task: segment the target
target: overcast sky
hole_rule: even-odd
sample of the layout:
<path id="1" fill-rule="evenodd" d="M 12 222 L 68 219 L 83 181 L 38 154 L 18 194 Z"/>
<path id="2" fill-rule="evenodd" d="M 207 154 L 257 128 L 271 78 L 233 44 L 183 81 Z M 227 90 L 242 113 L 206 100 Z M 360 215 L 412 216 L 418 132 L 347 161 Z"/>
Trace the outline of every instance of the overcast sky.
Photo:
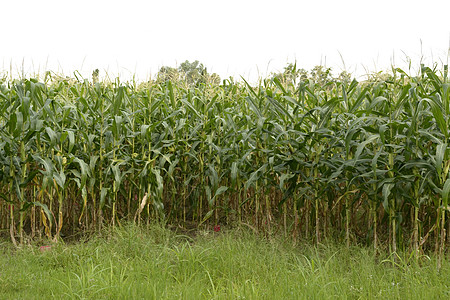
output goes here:
<path id="1" fill-rule="evenodd" d="M 425 64 L 437 63 L 441 65 L 447 62 L 450 38 L 450 0 L 407 1 L 401 0 L 318 0 L 312 1 L 274 0 L 270 1 L 238 0 L 217 1 L 213 0 L 166 0 L 154 1 L 132 0 L 123 1 L 85 0 L 71 1 L 67 0 L 13 1 L 2 0 L 0 11 L 0 71 L 24 72 L 29 75 L 49 70 L 70 76 L 76 69 L 89 78 L 93 69 L 99 68 L 102 74 L 108 73 L 112 77 L 119 76 L 125 79 L 134 74 L 142 80 L 155 76 L 161 66 L 175 66 L 186 60 L 198 60 L 208 67 L 208 71 L 218 73 L 222 78 L 230 76 L 246 78 L 252 80 L 283 69 L 287 63 L 297 61 L 297 66 L 309 69 L 320 64 L 330 67 L 336 72 L 346 70 L 355 74 L 363 74 L 365 70 L 374 71 L 386 70 L 392 63 L 403 68 L 409 56 L 415 69 L 422 59 Z"/>

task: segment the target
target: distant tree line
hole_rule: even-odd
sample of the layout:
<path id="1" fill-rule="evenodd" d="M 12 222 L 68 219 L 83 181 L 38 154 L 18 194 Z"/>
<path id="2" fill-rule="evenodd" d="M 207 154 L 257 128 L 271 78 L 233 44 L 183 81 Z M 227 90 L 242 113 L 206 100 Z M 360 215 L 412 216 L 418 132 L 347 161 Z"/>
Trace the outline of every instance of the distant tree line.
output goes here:
<path id="1" fill-rule="evenodd" d="M 190 62 L 187 60 L 180 64 L 177 68 L 166 66 L 161 67 L 158 73 L 157 78 L 158 81 L 165 81 L 169 80 L 174 81 L 185 81 L 189 85 L 196 85 L 209 83 L 214 84 L 220 84 L 221 79 L 219 75 L 215 73 L 209 74 L 206 67 L 201 63 L 197 60 Z"/>

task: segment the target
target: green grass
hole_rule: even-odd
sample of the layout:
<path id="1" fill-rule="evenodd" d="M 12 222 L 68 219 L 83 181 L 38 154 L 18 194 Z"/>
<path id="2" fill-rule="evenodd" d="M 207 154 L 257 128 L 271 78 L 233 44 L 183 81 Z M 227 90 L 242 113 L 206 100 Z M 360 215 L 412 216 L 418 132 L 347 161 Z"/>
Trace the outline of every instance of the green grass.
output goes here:
<path id="1" fill-rule="evenodd" d="M 194 237 L 178 235 L 169 230 L 154 226 L 146 230 L 133 226 L 118 229 L 112 234 L 103 234 L 72 244 L 59 244 L 52 247 L 50 251 L 40 252 L 38 245 L 28 245 L 16 251 L 9 242 L 0 243 L 0 299 L 46 299 L 50 298 L 87 299 L 437 299 L 450 297 L 450 263 L 448 259 L 444 260 L 439 272 L 436 267 L 436 261 L 433 257 L 422 260 L 420 265 L 408 264 L 408 257 L 398 256 L 395 267 L 392 259 L 375 255 L 371 249 L 356 246 L 348 248 L 327 241 L 326 245 L 312 246 L 307 242 L 294 245 L 290 241 L 275 237 L 260 237 L 241 228 L 227 230 L 222 228 L 222 232 L 201 231 Z"/>

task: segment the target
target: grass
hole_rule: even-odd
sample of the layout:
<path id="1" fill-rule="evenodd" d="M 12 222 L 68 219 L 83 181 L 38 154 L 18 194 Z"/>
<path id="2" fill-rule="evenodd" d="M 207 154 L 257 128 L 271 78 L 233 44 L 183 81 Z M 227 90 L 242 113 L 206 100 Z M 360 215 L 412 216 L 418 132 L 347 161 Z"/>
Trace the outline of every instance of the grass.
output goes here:
<path id="1" fill-rule="evenodd" d="M 201 231 L 194 237 L 176 234 L 172 231 L 155 226 L 145 229 L 134 226 L 126 226 L 114 230 L 113 234 L 97 235 L 83 241 L 72 244 L 59 243 L 47 251 L 43 251 L 35 244 L 16 249 L 7 241 L 0 244 L 0 299 L 46 299 L 50 298 L 85 299 L 431 299 L 448 298 L 450 294 L 450 262 L 446 258 L 438 272 L 435 257 L 423 259 L 419 265 L 400 254 L 396 259 L 377 255 L 370 249 L 357 246 L 347 247 L 330 242 L 314 246 L 307 242 L 294 245 L 290 241 L 277 237 L 262 237 L 241 228 L 232 229 L 222 228 L 221 232 Z"/>

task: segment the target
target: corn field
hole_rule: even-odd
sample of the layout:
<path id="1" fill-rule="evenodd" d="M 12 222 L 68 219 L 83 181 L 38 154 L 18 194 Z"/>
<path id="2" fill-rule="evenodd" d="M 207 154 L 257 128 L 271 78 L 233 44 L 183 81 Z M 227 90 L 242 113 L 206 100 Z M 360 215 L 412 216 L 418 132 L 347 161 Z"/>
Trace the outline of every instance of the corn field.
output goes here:
<path id="1" fill-rule="evenodd" d="M 208 225 L 243 223 L 262 233 L 278 231 L 295 239 L 313 239 L 317 244 L 328 237 L 338 237 L 348 245 L 359 242 L 395 251 L 408 248 L 418 254 L 426 250 L 443 255 L 450 231 L 448 198 L 450 189 L 450 92 L 446 66 L 441 70 L 422 66 L 420 74 L 414 77 L 399 69 L 393 69 L 392 74 L 361 82 L 345 78 L 324 81 L 319 78 L 276 76 L 262 80 L 257 87 L 230 79 L 217 83 L 188 84 L 182 81 L 159 80 L 142 83 L 96 82 L 75 78 L 69 79 L 48 75 L 43 79 L 0 80 L 0 230 L 17 245 L 28 238 L 42 236 L 57 240 L 63 232 L 99 230 L 103 226 L 118 226 L 125 220 L 143 223 L 158 220 L 174 224 Z"/>

